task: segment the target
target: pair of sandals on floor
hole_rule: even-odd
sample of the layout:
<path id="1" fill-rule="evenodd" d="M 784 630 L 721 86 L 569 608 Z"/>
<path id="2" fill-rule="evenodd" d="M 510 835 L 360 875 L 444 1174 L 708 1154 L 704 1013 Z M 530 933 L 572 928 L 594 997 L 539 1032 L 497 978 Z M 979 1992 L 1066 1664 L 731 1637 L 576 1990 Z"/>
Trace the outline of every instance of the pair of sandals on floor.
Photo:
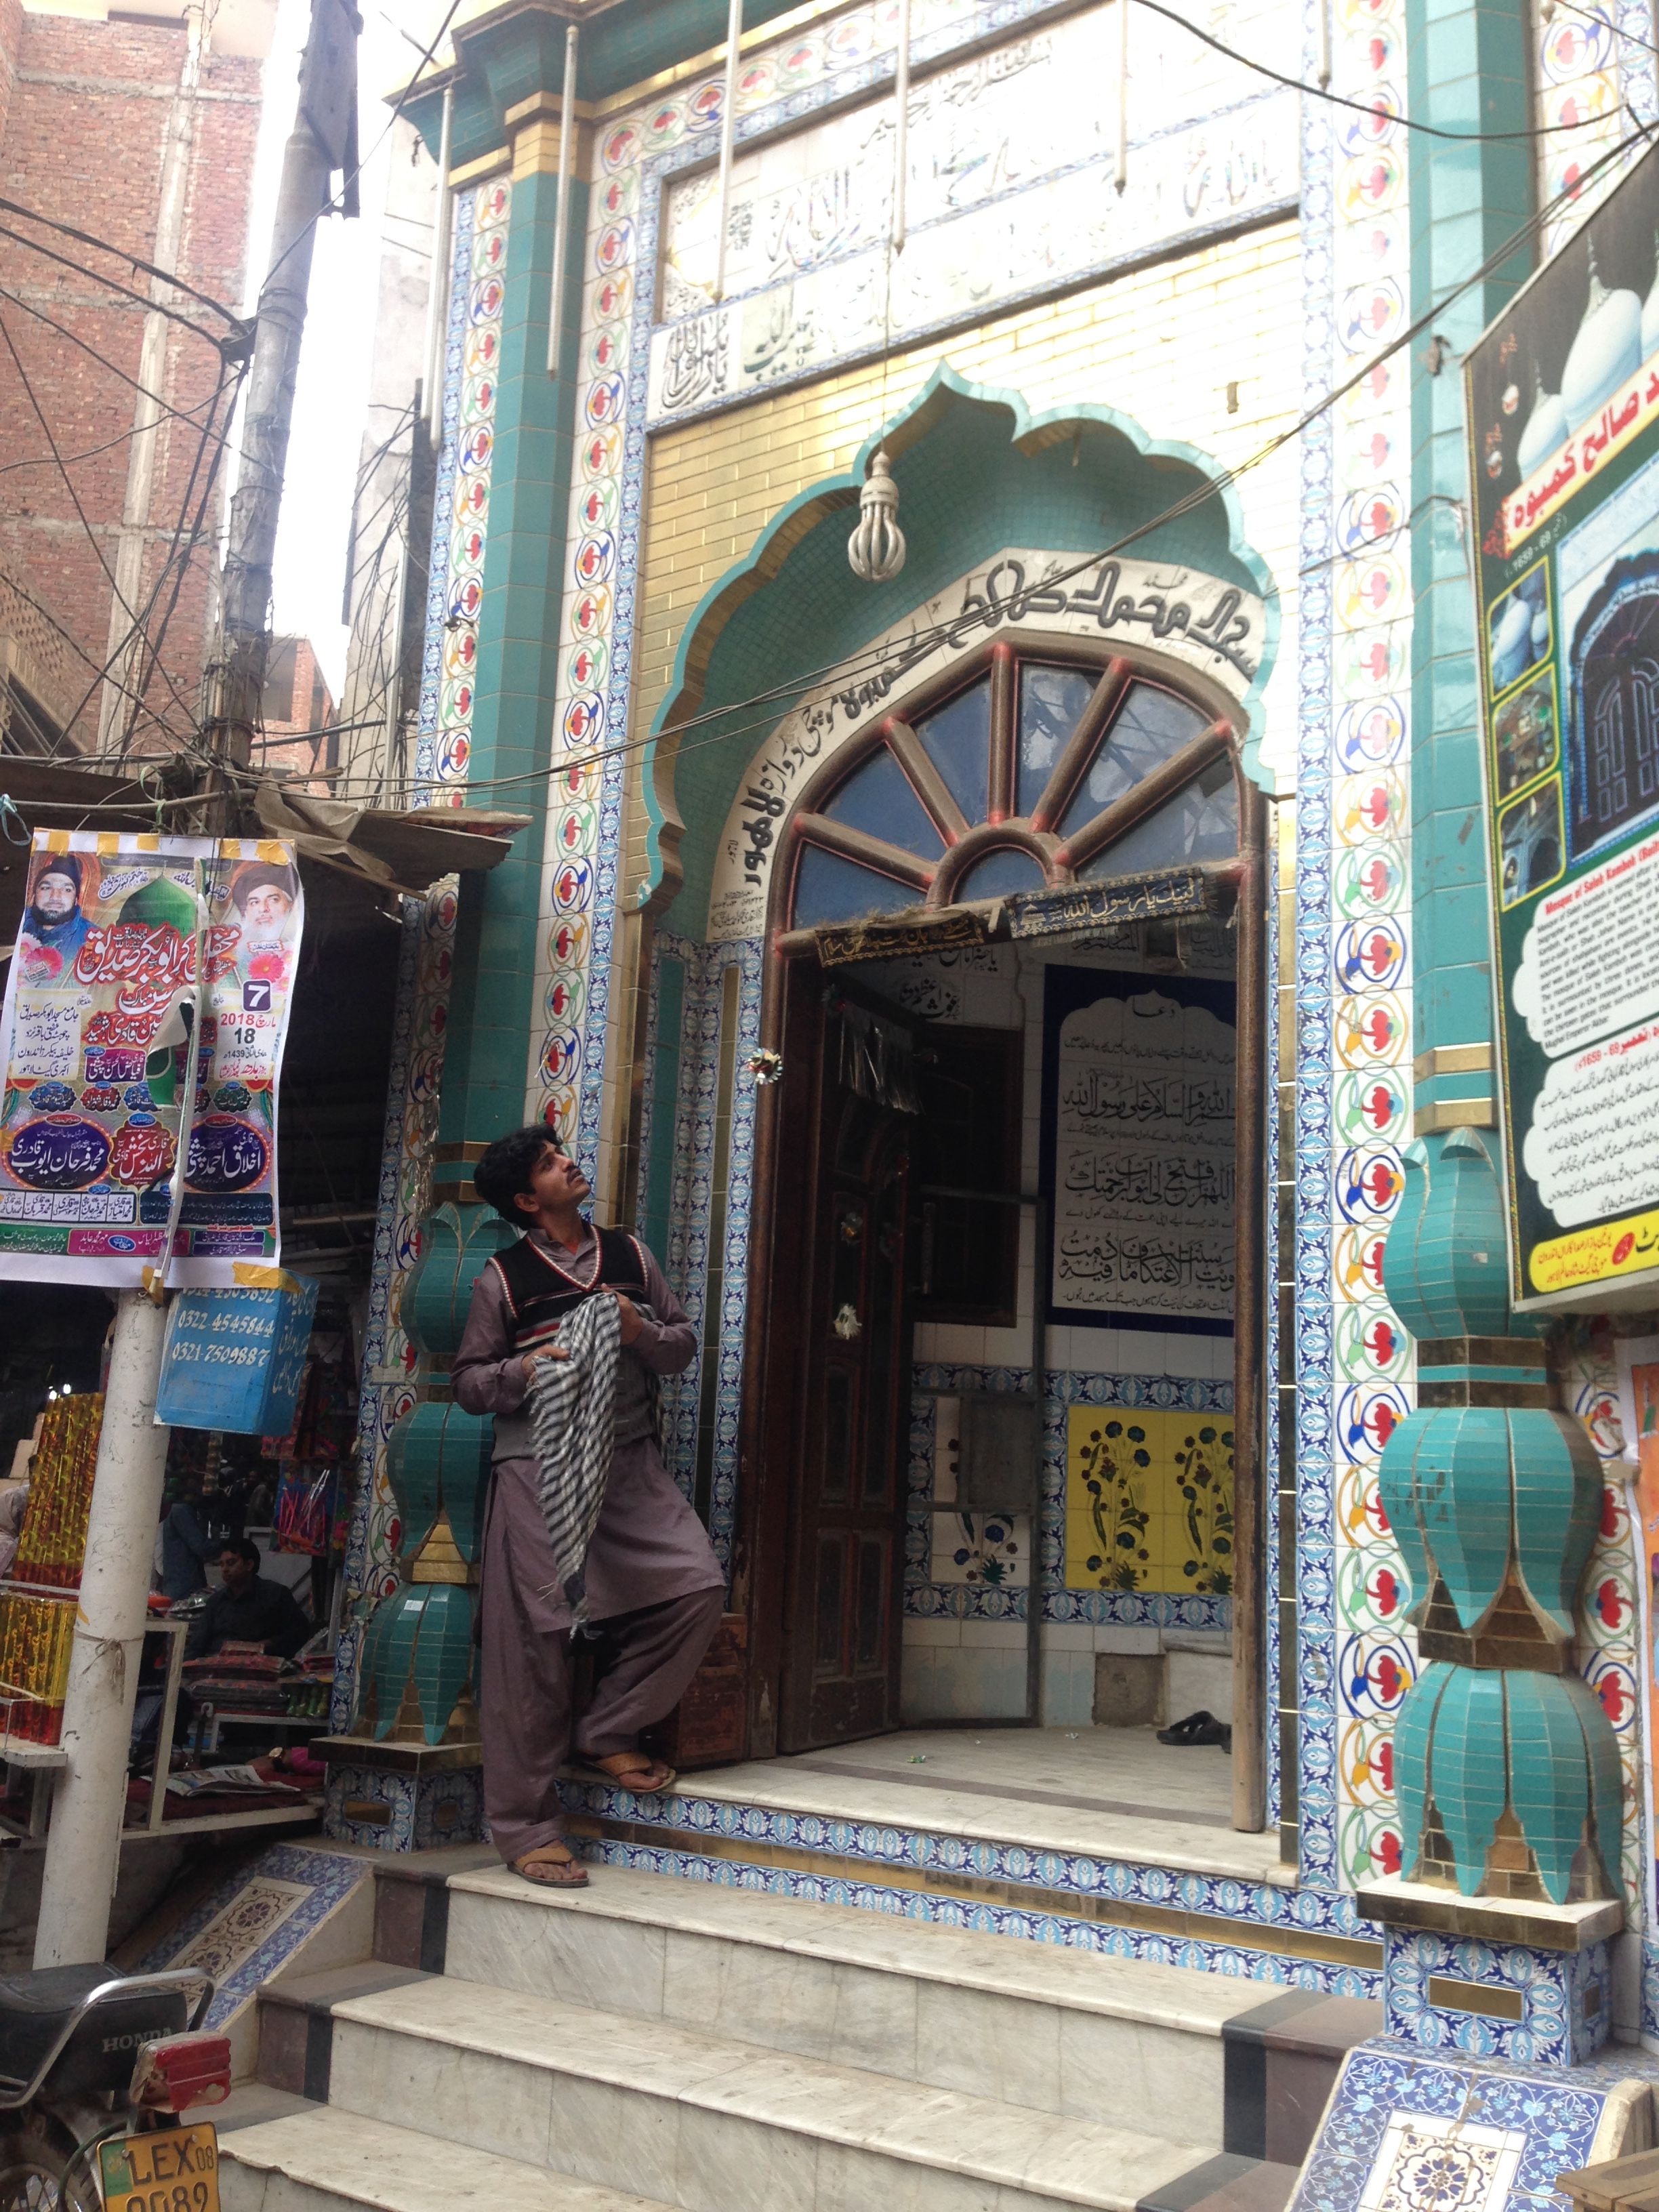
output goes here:
<path id="1" fill-rule="evenodd" d="M 678 1778 L 674 1769 L 636 1749 L 603 1757 L 586 1757 L 580 1759 L 575 1771 L 584 1778 L 621 1785 L 638 1795 L 657 1794 L 672 1788 Z M 555 1842 L 542 1845 L 511 1863 L 514 1871 L 536 1886 L 572 1888 L 588 1886 L 588 1871 L 564 1844 Z"/>

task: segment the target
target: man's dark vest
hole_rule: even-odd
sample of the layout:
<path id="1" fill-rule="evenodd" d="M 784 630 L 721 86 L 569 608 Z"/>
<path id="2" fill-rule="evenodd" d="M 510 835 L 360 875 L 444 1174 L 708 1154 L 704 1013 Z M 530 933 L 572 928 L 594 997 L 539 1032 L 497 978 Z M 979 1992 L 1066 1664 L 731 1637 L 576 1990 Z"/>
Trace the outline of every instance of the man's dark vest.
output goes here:
<path id="1" fill-rule="evenodd" d="M 605 1289 L 620 1291 L 636 1303 L 645 1303 L 647 1293 L 643 1255 L 635 1239 L 628 1232 L 611 1227 L 597 1230 L 599 1249 L 598 1273 L 589 1280 L 580 1279 L 573 1261 L 568 1270 L 528 1237 L 490 1261 L 505 1289 L 514 1322 L 514 1349 L 519 1354 L 532 1350 L 553 1337 L 560 1322 L 587 1297 Z"/>

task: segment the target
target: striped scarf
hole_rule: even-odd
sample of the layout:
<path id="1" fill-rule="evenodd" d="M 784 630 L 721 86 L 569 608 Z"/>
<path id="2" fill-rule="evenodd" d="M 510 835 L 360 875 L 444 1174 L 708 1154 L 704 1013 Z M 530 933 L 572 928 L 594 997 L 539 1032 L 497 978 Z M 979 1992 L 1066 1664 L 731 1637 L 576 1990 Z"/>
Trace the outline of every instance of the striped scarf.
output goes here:
<path id="1" fill-rule="evenodd" d="M 585 1563 L 603 1502 L 612 1460 L 617 1367 L 620 1347 L 620 1312 L 615 1297 L 604 1295 L 586 1297 L 561 1321 L 557 1346 L 568 1357 L 539 1360 L 533 1365 L 528 1397 L 530 1427 L 538 1467 L 538 1497 L 557 1571 L 556 1583 L 541 1594 L 560 1594 L 573 1609 L 573 1634 L 586 1620 Z"/>

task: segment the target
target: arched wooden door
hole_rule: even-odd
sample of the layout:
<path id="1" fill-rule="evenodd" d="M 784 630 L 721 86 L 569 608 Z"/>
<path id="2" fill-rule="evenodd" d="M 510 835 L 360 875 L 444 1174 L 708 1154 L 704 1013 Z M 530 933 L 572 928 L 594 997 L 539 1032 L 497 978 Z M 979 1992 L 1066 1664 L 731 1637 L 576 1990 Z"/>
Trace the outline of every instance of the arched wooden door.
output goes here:
<path id="1" fill-rule="evenodd" d="M 836 1206 L 875 1221 L 903 1146 L 848 1137 L 828 1056 L 835 1047 L 814 933 L 823 927 L 1202 864 L 1232 867 L 1240 879 L 1239 1030 L 1255 1059 L 1238 1113 L 1240 1207 L 1246 1220 L 1262 1205 L 1263 1134 L 1259 1042 L 1264 1018 L 1263 803 L 1239 770 L 1236 732 L 1218 696 L 1169 668 L 1039 635 L 999 641 L 844 747 L 801 788 L 775 874 L 765 1036 L 782 1054 L 785 1073 L 759 1129 L 744 1427 L 739 1589 L 751 1610 L 751 1751 L 792 1750 L 896 1725 L 908 1350 L 902 1283 L 884 1309 L 893 1332 L 892 1371 L 843 1383 L 850 1362 L 824 1339 L 833 1322 Z M 1261 1714 L 1259 1513 L 1261 1240 L 1242 1237 L 1236 1311 L 1235 1502 L 1241 1530 L 1241 1580 L 1235 1589 L 1236 1712 L 1243 1722 L 1237 1826 L 1260 1826 Z M 877 1557 L 891 1561 L 889 1603 L 875 1606 Z M 831 1437 L 848 1455 L 848 1476 L 823 1476 Z M 882 1405 L 891 1407 L 891 1437 L 877 1440 L 869 1426 Z"/>

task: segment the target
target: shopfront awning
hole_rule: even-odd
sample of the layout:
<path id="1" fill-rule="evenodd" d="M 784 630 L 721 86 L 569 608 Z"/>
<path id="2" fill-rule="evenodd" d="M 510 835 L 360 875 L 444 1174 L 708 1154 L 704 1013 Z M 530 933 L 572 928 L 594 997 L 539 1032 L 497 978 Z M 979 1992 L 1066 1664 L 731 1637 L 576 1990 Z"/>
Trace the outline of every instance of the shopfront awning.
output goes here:
<path id="1" fill-rule="evenodd" d="M 313 797 L 268 779 L 258 787 L 242 832 L 287 838 L 295 844 L 308 891 L 319 906 L 333 909 L 360 902 L 368 908 L 400 894 L 420 896 L 451 873 L 492 869 L 507 857 L 514 837 L 534 819 L 528 814 L 489 809 L 394 810 Z M 0 816 L 0 948 L 15 939 L 24 893 L 29 831 L 39 829 L 186 833 L 189 809 L 172 802 L 161 772 L 176 764 L 159 759 L 132 771 L 107 771 L 18 757 L 0 758 L 0 792 L 11 804 Z"/>

